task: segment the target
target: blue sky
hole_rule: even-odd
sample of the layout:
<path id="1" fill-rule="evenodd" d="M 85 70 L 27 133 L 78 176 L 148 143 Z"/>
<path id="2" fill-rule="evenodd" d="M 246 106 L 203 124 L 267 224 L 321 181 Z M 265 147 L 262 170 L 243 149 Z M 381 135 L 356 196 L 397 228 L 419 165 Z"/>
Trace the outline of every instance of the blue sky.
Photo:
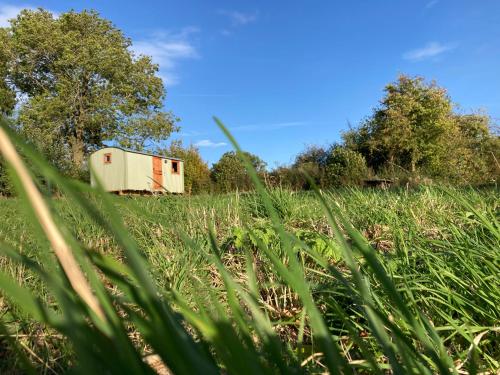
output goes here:
<path id="1" fill-rule="evenodd" d="M 380 98 L 385 84 L 395 79 L 400 72 L 432 78 L 448 89 L 453 100 L 461 105 L 463 111 L 483 109 L 499 122 L 500 116 L 500 0 L 346 1 L 138 1 L 72 1 L 28 0 L 24 2 L 0 2 L 0 27 L 22 7 L 43 7 L 59 13 L 69 9 L 94 9 L 110 20 L 133 40 L 136 52 L 151 54 L 160 67 L 167 89 L 166 107 L 182 119 L 182 131 L 174 138 L 181 138 L 185 144 L 198 144 L 204 158 L 211 163 L 231 148 L 211 118 L 215 114 L 228 125 L 245 149 L 262 157 L 270 167 L 291 162 L 296 154 L 310 144 L 323 145 L 340 140 L 340 132 L 369 114 Z"/>

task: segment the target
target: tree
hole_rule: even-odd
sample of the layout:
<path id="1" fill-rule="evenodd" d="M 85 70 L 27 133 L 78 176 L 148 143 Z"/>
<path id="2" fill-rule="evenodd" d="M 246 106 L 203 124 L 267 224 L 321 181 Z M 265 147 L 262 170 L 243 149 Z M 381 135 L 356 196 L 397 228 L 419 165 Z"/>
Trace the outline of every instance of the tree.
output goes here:
<path id="1" fill-rule="evenodd" d="M 384 98 L 371 116 L 364 120 L 358 128 L 352 129 L 343 134 L 344 144 L 348 149 L 359 152 L 366 158 L 368 165 L 377 172 L 384 174 L 388 171 L 393 177 L 399 171 L 408 176 L 419 177 L 429 177 L 442 181 L 464 184 L 475 184 L 496 181 L 499 173 L 498 168 L 499 138 L 493 132 L 490 118 L 484 114 L 465 114 L 455 113 L 453 104 L 445 89 L 438 86 L 435 82 L 427 83 L 420 77 L 412 78 L 402 74 L 397 81 L 386 86 Z"/>
<path id="2" fill-rule="evenodd" d="M 14 109 L 15 103 L 15 93 L 13 89 L 9 86 L 7 78 L 8 72 L 8 63 L 10 58 L 9 53 L 9 44 L 10 42 L 9 37 L 8 30 L 4 28 L 0 28 L 0 46 L 2 46 L 0 49 L 0 117 L 3 115 L 10 115 Z"/>
<path id="3" fill-rule="evenodd" d="M 212 166 L 212 178 L 218 191 L 227 192 L 237 190 L 246 191 L 252 189 L 252 183 L 244 164 L 236 152 L 232 151 L 223 154 L 217 163 Z M 264 174 L 266 165 L 264 161 L 257 156 L 247 152 L 244 152 L 245 155 L 259 174 Z"/>
<path id="4" fill-rule="evenodd" d="M 24 10 L 12 21 L 8 33 L 9 45 L 6 79 L 17 92 L 27 99 L 20 104 L 19 123 L 23 134 L 49 154 L 62 153 L 71 161 L 72 168 L 83 169 L 86 155 L 93 150 L 102 146 L 106 140 L 115 140 L 123 146 L 138 149 L 143 148 L 146 140 L 161 140 L 169 137 L 172 132 L 177 130 L 177 119 L 171 113 L 162 111 L 165 93 L 162 81 L 157 75 L 158 67 L 146 56 L 136 56 L 130 51 L 131 41 L 109 21 L 102 18 L 94 11 L 70 12 L 64 13 L 55 18 L 50 12 L 40 9 L 35 11 Z"/>
<path id="5" fill-rule="evenodd" d="M 310 188 L 309 183 L 304 175 L 304 171 L 300 169 L 293 166 L 283 166 L 285 165 L 274 168 L 269 175 L 269 179 L 271 186 L 276 187 L 285 188 L 295 190 L 301 190 Z"/>
<path id="6" fill-rule="evenodd" d="M 489 183 L 497 181 L 500 173 L 498 159 L 500 155 L 500 140 L 498 136 L 493 133 L 493 126 L 490 118 L 486 114 L 480 113 L 472 114 L 454 114 L 454 120 L 456 125 L 456 129 L 448 135 L 449 138 L 447 143 L 450 145 L 448 152 L 444 153 L 442 159 L 435 167 L 440 169 L 436 173 L 458 183 L 475 184 Z"/>
<path id="7" fill-rule="evenodd" d="M 273 170 L 270 175 L 273 184 L 280 186 L 284 186 L 296 190 L 301 189 L 308 190 L 312 188 L 309 179 L 305 176 L 312 178 L 316 186 L 324 188 L 361 185 L 368 174 L 368 169 L 363 155 L 344 146 L 337 144 L 333 144 L 327 148 L 317 146 L 309 146 L 302 152 L 298 154 L 293 165 L 289 166 L 281 166 Z"/>
<path id="8" fill-rule="evenodd" d="M 158 149 L 157 153 L 172 157 L 183 159 L 184 163 L 184 181 L 185 189 L 188 194 L 197 194 L 211 191 L 211 186 L 210 171 L 208 165 L 202 158 L 197 148 L 191 145 L 187 148 L 183 147 L 182 142 L 172 142 L 168 148 L 164 149 Z"/>
<path id="9" fill-rule="evenodd" d="M 342 146 L 334 145 L 331 148 L 326 161 L 326 168 L 327 184 L 329 187 L 346 186 L 358 186 L 363 184 L 363 180 L 367 177 L 368 169 L 364 157 L 359 153 Z"/>
<path id="10" fill-rule="evenodd" d="M 357 131 L 356 136 L 351 133 L 344 135 L 346 142 L 361 141 L 358 152 L 368 151 L 367 159 L 372 166 L 382 158 L 392 167 L 397 165 L 415 173 L 418 166 L 422 166 L 431 163 L 433 158 L 438 157 L 446 148 L 443 136 L 453 128 L 452 111 L 453 105 L 445 89 L 437 86 L 435 82 L 426 83 L 422 77 L 412 78 L 401 74 L 396 82 L 389 84 L 385 87 L 385 96 L 382 100 L 380 106 L 376 108 L 372 116 L 366 120 Z"/>
<path id="11" fill-rule="evenodd" d="M 298 154 L 292 167 L 295 170 L 299 173 L 292 171 L 288 175 L 295 180 L 298 178 L 302 179 L 301 188 L 307 190 L 311 188 L 309 181 L 304 174 L 306 174 L 313 179 L 316 185 L 320 187 L 324 187 L 326 182 L 325 177 L 325 169 L 328 156 L 328 151 L 322 147 L 313 145 L 308 147 L 302 152 Z"/>

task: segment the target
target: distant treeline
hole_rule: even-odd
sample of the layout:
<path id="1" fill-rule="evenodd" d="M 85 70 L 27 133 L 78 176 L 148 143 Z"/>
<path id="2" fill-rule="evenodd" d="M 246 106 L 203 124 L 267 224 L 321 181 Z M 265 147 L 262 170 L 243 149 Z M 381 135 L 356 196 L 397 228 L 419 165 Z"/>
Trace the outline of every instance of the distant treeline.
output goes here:
<path id="1" fill-rule="evenodd" d="M 355 127 L 342 134 L 342 142 L 325 147 L 311 146 L 296 156 L 295 161 L 292 165 L 278 167 L 270 171 L 266 169 L 266 163 L 256 155 L 244 153 L 248 159 L 268 186 L 300 190 L 311 189 L 311 178 L 317 186 L 324 189 L 345 186 L 364 186 L 368 181 L 389 180 L 396 185 L 416 185 L 422 183 L 439 183 L 476 186 L 497 184 L 500 174 L 500 138 L 490 118 L 485 113 L 462 114 L 454 110 L 454 106 L 446 91 L 434 82 L 427 83 L 420 77 L 400 76 L 397 81 L 386 86 L 385 95 L 372 114 Z M 187 193 L 192 194 L 215 192 L 246 191 L 253 189 L 251 180 L 240 157 L 234 151 L 226 152 L 210 169 L 195 146 L 184 147 L 181 142 L 172 142 L 168 148 L 156 149 L 156 153 L 185 159 L 185 188 Z M 0 163 L 0 190 L 7 194 L 10 190 Z"/>
<path id="2" fill-rule="evenodd" d="M 326 188 L 340 186 L 364 185 L 367 180 L 388 179 L 399 185 L 433 182 L 457 185 L 477 185 L 496 184 L 500 175 L 500 140 L 497 127 L 486 113 L 481 112 L 466 114 L 459 112 L 444 88 L 440 87 L 434 82 L 427 83 L 422 77 L 411 77 L 402 75 L 394 82 L 385 87 L 385 95 L 373 112 L 356 127 L 350 129 L 342 134 L 342 142 L 325 147 L 312 146 L 297 156 L 294 165 L 277 168 L 271 172 L 272 182 L 296 189 L 309 189 L 309 184 L 300 171 L 306 171 L 319 187 Z"/>
<path id="3" fill-rule="evenodd" d="M 500 174 L 500 141 L 498 130 L 486 113 L 463 114 L 458 111 L 445 90 L 433 82 L 428 83 L 421 77 L 409 77 L 401 74 L 396 81 L 386 86 L 384 96 L 371 115 L 365 119 L 356 127 L 350 129 L 342 134 L 342 142 L 325 147 L 311 146 L 298 155 L 292 165 L 278 167 L 271 171 L 266 171 L 266 165 L 258 156 L 250 154 L 246 155 L 267 184 L 298 190 L 311 188 L 310 178 L 320 188 L 331 188 L 343 186 L 362 186 L 369 182 L 389 180 L 395 185 L 415 185 L 423 183 L 442 183 L 456 185 L 486 185 L 497 184 Z M 186 158 L 187 190 L 192 182 L 192 192 L 209 191 L 224 192 L 238 190 L 243 191 L 251 189 L 251 184 L 242 162 L 234 152 L 226 152 L 210 170 L 198 155 L 196 149 L 190 147 L 189 151 L 193 156 L 184 156 L 181 149 L 172 149 L 172 154 L 179 154 Z"/>
<path id="4" fill-rule="evenodd" d="M 140 151 L 150 142 L 166 140 L 179 129 L 177 116 L 163 110 L 165 89 L 157 68 L 149 56 L 135 55 L 131 50 L 131 41 L 109 21 L 93 11 L 69 12 L 56 16 L 45 10 L 23 10 L 6 28 L 0 28 L 0 114 L 8 118 L 13 129 L 37 149 L 64 174 L 84 180 L 88 180 L 87 156 L 109 141 Z M 257 155 L 246 155 L 268 185 L 299 189 L 310 189 L 310 183 L 305 174 L 309 175 L 320 188 L 361 185 L 368 179 L 391 179 L 397 184 L 418 183 L 425 181 L 463 185 L 496 184 L 500 173 L 500 143 L 498 129 L 486 113 L 462 113 L 452 101 L 445 89 L 422 78 L 402 75 L 385 87 L 385 95 L 370 115 L 357 126 L 343 133 L 341 142 L 325 147 L 311 146 L 297 156 L 293 164 L 268 171 L 265 164 Z M 190 193 L 244 191 L 252 188 L 249 177 L 239 157 L 233 152 L 227 152 L 210 169 L 194 146 L 186 147 L 174 141 L 167 149 L 149 150 L 185 159 L 186 191 Z M 0 159 L 0 193 L 8 194 L 11 188 Z"/>

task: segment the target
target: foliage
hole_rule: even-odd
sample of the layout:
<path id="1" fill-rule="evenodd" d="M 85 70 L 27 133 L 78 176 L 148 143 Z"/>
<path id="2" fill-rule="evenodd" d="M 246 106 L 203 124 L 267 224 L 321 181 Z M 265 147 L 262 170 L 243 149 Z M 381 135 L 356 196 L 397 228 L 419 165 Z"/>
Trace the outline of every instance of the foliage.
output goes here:
<path id="1" fill-rule="evenodd" d="M 498 278 L 500 235 L 495 213 L 498 209 L 498 191 L 422 189 L 402 192 L 347 189 L 324 194 L 280 192 L 282 202 L 288 202 L 295 214 L 280 220 L 254 169 L 248 169 L 256 186 L 257 194 L 267 213 L 253 219 L 240 215 L 247 202 L 237 195 L 124 199 L 89 189 L 87 185 L 63 179 L 37 153 L 17 142 L 37 170 L 61 188 L 61 198 L 46 200 L 61 236 L 81 265 L 104 312 L 104 319 L 93 313 L 72 285 L 52 254 L 42 231 L 47 217 L 37 218 L 19 183 L 20 199 L 0 201 L 6 226 L 0 226 L 2 309 L 1 327 L 11 351 L 0 364 L 2 371 L 96 373 L 152 373 L 149 354 L 156 354 L 156 365 L 166 365 L 174 373 L 357 373 L 389 373 L 434 374 L 495 372 L 499 364 L 498 330 L 500 294 Z M 218 246 L 233 236 L 239 239 L 236 249 Z"/>
<path id="2" fill-rule="evenodd" d="M 0 116 L 5 115 L 10 115 L 14 109 L 15 103 L 15 93 L 9 85 L 7 78 L 9 57 L 9 37 L 8 30 L 4 28 L 0 28 L 0 46 L 3 46 L 0 49 Z"/>
<path id="3" fill-rule="evenodd" d="M 328 155 L 326 165 L 326 172 L 328 180 L 328 186 L 360 186 L 367 177 L 368 171 L 364 157 L 359 153 L 341 146 L 333 146 Z"/>
<path id="4" fill-rule="evenodd" d="M 0 154 L 0 196 L 12 196 L 15 190 L 7 170 L 8 167 L 1 153 Z M 13 131 L 13 124 L 9 121 L 5 117 L 0 115 L 0 121 L 3 121 L 4 126 L 10 127 Z M 0 31 L 1 33 L 1 28 Z"/>
<path id="5" fill-rule="evenodd" d="M 333 144 L 327 149 L 316 146 L 310 146 L 298 155 L 293 165 L 289 167 L 283 166 L 272 171 L 271 176 L 271 181 L 274 186 L 282 186 L 296 190 L 311 190 L 311 179 L 316 186 L 326 189 L 341 186 L 361 186 L 368 174 L 368 170 L 365 159 L 360 153 L 337 144 Z"/>
<path id="6" fill-rule="evenodd" d="M 500 165 L 498 161 L 500 156 L 500 137 L 492 132 L 492 128 L 489 116 L 479 113 L 477 114 L 455 115 L 454 119 L 457 125 L 457 131 L 450 135 L 453 137 L 448 143 L 452 146 L 441 164 L 445 168 L 435 173 L 453 181 L 464 182 L 470 184 L 475 184 L 494 183 L 500 175 Z"/>
<path id="7" fill-rule="evenodd" d="M 328 156 L 328 151 L 322 147 L 316 146 L 308 146 L 305 150 L 297 155 L 295 159 L 294 166 L 299 167 L 303 165 L 311 163 L 316 164 L 323 167 L 326 165 Z"/>
<path id="8" fill-rule="evenodd" d="M 183 147 L 182 142 L 172 142 L 168 148 L 157 148 L 156 153 L 172 157 L 181 158 L 184 162 L 184 183 L 185 191 L 189 194 L 193 194 L 206 193 L 211 191 L 211 177 L 209 168 L 207 164 L 202 158 L 199 152 L 199 149 L 192 145 L 187 148 Z"/>
<path id="9" fill-rule="evenodd" d="M 227 251 L 244 251 L 249 248 L 258 251 L 261 244 L 269 248 L 279 248 L 279 235 L 275 229 L 267 225 L 269 223 L 263 223 L 255 225 L 248 229 L 237 227 L 233 228 L 232 234 L 221 247 Z M 301 229 L 293 231 L 293 235 L 299 240 L 294 246 L 294 250 L 301 252 L 303 244 L 313 252 L 319 254 L 328 258 L 330 261 L 337 262 L 341 260 L 341 252 L 336 242 L 327 236 L 310 230 Z"/>
<path id="10" fill-rule="evenodd" d="M 236 191 L 234 190 L 244 191 L 252 190 L 252 182 L 243 162 L 240 157 L 234 151 L 230 151 L 223 154 L 219 160 L 211 167 L 211 173 L 216 189 L 221 192 Z M 261 176 L 265 171 L 266 164 L 257 156 L 247 152 L 245 152 L 245 156 L 249 159 L 253 167 Z"/>
<path id="11" fill-rule="evenodd" d="M 369 152 L 383 158 L 390 165 L 398 165 L 412 172 L 416 171 L 417 166 L 428 164 L 445 150 L 444 136 L 454 127 L 451 116 L 452 106 L 451 100 L 444 89 L 437 86 L 434 81 L 427 85 L 421 77 L 412 78 L 401 75 L 395 83 L 388 84 L 385 88 L 385 95 L 379 107 L 375 109 L 373 115 L 361 125 L 366 136 L 367 148 Z M 373 166 L 373 161 L 369 160 L 369 164 Z"/>
<path id="12" fill-rule="evenodd" d="M 304 177 L 304 175 L 302 171 L 296 168 L 290 167 L 285 165 L 281 165 L 273 169 L 269 174 L 269 186 L 276 188 L 283 188 L 290 189 L 295 191 L 300 190 L 306 190 L 308 187 L 308 183 Z"/>
<path id="13" fill-rule="evenodd" d="M 146 140 L 163 140 L 177 129 L 175 117 L 170 113 L 162 111 L 164 96 L 164 86 L 157 74 L 159 69 L 148 56 L 135 56 L 131 50 L 131 41 L 109 21 L 102 18 L 94 11 L 70 12 L 60 14 L 56 17 L 48 11 L 40 10 L 24 10 L 13 20 L 8 30 L 2 30 L 1 38 L 8 38 L 7 49 L 2 49 L 2 54 L 7 54 L 7 60 L 0 55 L 0 74 L 4 64 L 8 68 L 3 70 L 5 78 L 23 100 L 19 102 L 19 125 L 25 137 L 42 150 L 47 157 L 63 170 L 77 176 L 85 167 L 86 154 L 102 146 L 105 140 L 115 140 L 125 147 L 141 149 Z M 2 107 L 13 106 L 7 99 L 2 101 Z M 0 86 L 2 98 L 6 95 Z"/>
<path id="14" fill-rule="evenodd" d="M 498 176 L 498 168 L 488 168 L 493 160 L 492 155 L 499 154 L 498 137 L 490 132 L 490 119 L 485 115 L 477 114 L 461 115 L 453 112 L 453 104 L 445 89 L 440 87 L 434 82 L 426 83 L 422 77 L 411 78 L 402 74 L 397 81 L 386 86 L 385 95 L 380 104 L 369 118 L 362 122 L 360 126 L 347 132 L 343 135 L 345 146 L 360 153 L 366 158 L 368 165 L 377 172 L 383 170 L 390 171 L 394 175 L 400 170 L 406 171 L 413 176 L 424 175 L 443 181 L 465 184 L 494 182 Z"/>
<path id="15" fill-rule="evenodd" d="M 5 162 L 1 156 L 0 157 L 0 196 L 4 195 L 9 196 L 13 194 L 14 190 L 10 180 L 6 168 Z"/>
<path id="16" fill-rule="evenodd" d="M 297 155 L 292 168 L 297 170 L 302 174 L 306 173 L 314 182 L 318 186 L 324 186 L 326 181 L 325 170 L 328 158 L 328 150 L 318 146 L 309 146 L 302 152 Z M 303 176 L 302 188 L 307 190 L 311 188 L 309 181 Z"/>
<path id="17" fill-rule="evenodd" d="M 293 217 L 297 213 L 289 209 L 292 207 L 291 202 L 294 198 L 289 191 L 281 187 L 270 190 L 268 197 L 272 205 L 274 210 L 280 219 L 287 220 Z M 269 219 L 269 214 L 266 208 L 265 201 L 258 195 L 249 195 L 242 198 L 243 203 L 242 214 L 248 215 L 249 217 L 259 219 Z"/>

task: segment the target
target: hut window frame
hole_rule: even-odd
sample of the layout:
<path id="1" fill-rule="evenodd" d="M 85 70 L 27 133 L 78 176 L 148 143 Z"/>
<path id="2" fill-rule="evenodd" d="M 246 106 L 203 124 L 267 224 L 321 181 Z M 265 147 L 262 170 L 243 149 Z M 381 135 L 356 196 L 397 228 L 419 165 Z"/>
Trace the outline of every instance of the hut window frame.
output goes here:
<path id="1" fill-rule="evenodd" d="M 180 174 L 179 161 L 171 161 L 171 168 L 172 174 Z"/>
<path id="2" fill-rule="evenodd" d="M 104 156 L 104 164 L 111 164 L 112 162 L 112 154 L 110 153 L 105 153 Z"/>

